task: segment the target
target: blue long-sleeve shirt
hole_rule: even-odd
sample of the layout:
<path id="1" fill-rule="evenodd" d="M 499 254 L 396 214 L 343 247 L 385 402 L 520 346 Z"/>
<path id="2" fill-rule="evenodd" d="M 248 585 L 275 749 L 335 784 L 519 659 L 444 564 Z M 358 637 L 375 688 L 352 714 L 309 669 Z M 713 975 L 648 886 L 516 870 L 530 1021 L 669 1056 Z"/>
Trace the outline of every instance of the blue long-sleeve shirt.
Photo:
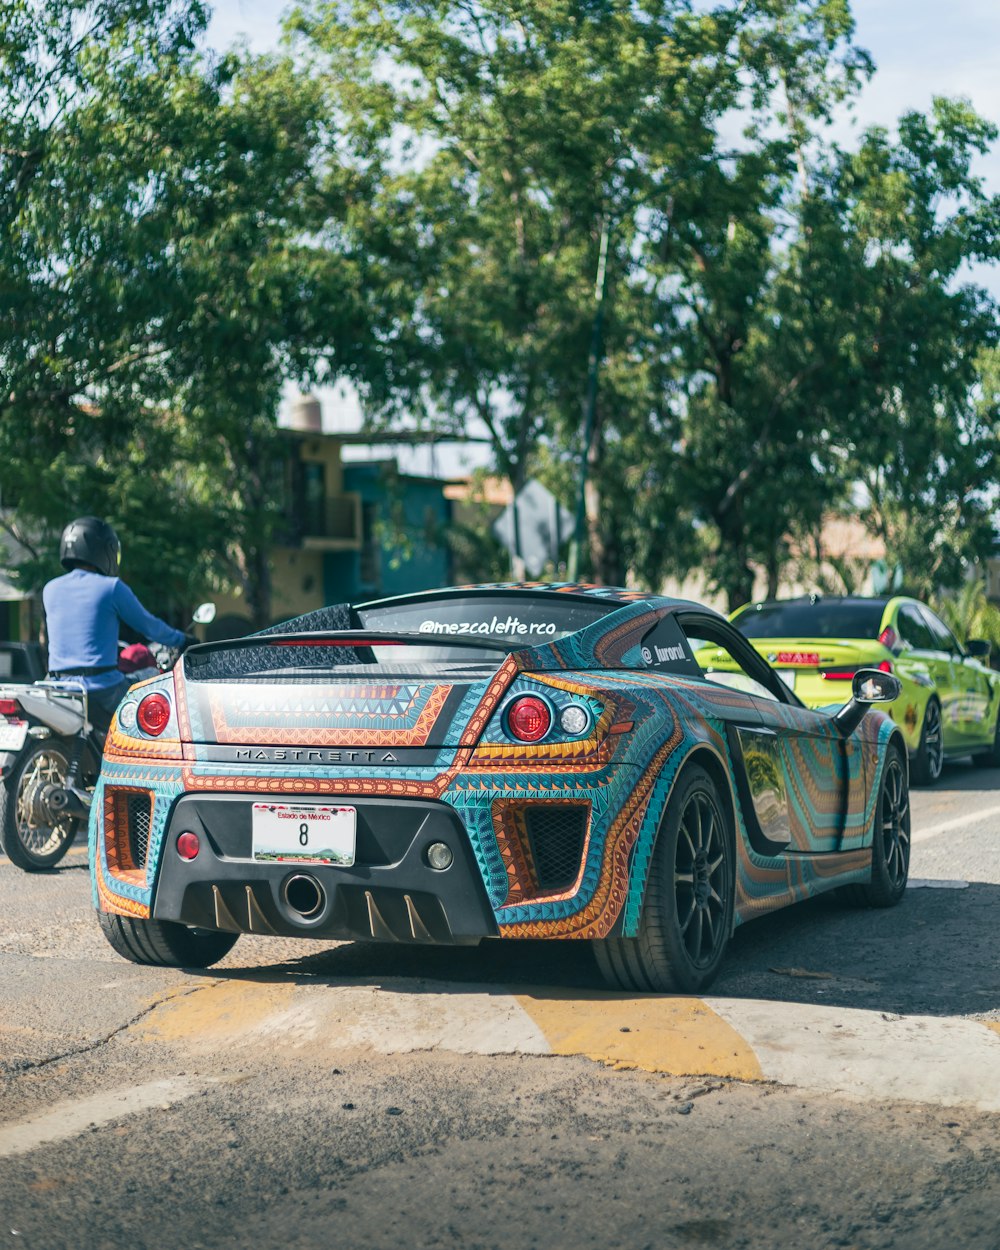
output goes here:
<path id="1" fill-rule="evenodd" d="M 48 642 L 48 665 L 50 673 L 70 669 L 108 667 L 109 671 L 75 678 L 89 690 L 100 690 L 116 685 L 123 676 L 117 669 L 118 655 L 119 623 L 123 622 L 148 640 L 171 646 L 181 646 L 186 635 L 148 612 L 127 585 L 119 579 L 78 568 L 47 583 L 43 590 Z"/>

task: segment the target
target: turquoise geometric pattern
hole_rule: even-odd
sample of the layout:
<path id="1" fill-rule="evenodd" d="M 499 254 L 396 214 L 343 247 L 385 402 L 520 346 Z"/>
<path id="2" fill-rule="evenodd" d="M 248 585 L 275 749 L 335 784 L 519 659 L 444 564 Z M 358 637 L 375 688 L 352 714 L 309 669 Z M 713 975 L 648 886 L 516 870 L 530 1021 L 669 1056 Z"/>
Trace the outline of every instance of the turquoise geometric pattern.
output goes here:
<path id="1" fill-rule="evenodd" d="M 501 937 L 594 938 L 638 933 L 659 832 L 684 769 L 697 761 L 712 777 L 731 823 L 736 923 L 839 885 L 868 879 L 879 788 L 890 743 L 901 739 L 890 718 L 871 711 L 845 739 L 827 712 L 807 711 L 789 694 L 770 701 L 710 680 L 668 633 L 693 605 L 632 591 L 556 583 L 521 586 L 499 583 L 467 591 L 488 612 L 514 602 L 525 620 L 534 609 L 558 620 L 558 603 L 596 602 L 608 608 L 601 618 L 550 643 L 472 654 L 462 670 L 435 667 L 425 656 L 408 676 L 393 655 L 393 676 L 354 672 L 346 665 L 320 675 L 283 679 L 274 674 L 191 681 L 180 669 L 160 683 L 176 708 L 169 742 L 156 744 L 118 726 L 112 731 L 92 807 L 89 839 L 95 907 L 140 917 L 151 915 L 171 808 L 185 794 L 255 801 L 266 795 L 294 795 L 298 801 L 409 800 L 446 807 L 466 836 Z M 788 830 L 787 846 L 763 837 L 750 794 L 743 738 L 756 733 L 774 738 Z M 575 874 L 545 887 L 527 818 L 539 810 L 572 812 L 580 830 Z M 114 813 L 122 791 L 151 797 L 148 848 L 144 865 L 131 865 Z M 506 717 L 513 701 L 529 695 L 545 703 L 550 725 L 537 743 L 517 740 Z M 655 664 L 650 637 L 675 664 Z"/>

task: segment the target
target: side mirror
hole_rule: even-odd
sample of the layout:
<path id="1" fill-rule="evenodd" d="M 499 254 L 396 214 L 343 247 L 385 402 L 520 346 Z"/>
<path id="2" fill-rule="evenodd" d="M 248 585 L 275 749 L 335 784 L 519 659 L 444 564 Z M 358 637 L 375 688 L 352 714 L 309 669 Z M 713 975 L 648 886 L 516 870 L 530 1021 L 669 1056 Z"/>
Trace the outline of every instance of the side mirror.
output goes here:
<path id="1" fill-rule="evenodd" d="M 991 643 L 983 639 L 969 639 L 965 645 L 965 649 L 968 655 L 974 658 L 988 662 L 992 649 Z"/>
<path id="2" fill-rule="evenodd" d="M 879 669 L 859 669 L 854 675 L 852 681 L 852 697 L 834 716 L 834 721 L 840 733 L 845 737 L 852 733 L 863 718 L 868 707 L 874 704 L 891 702 L 900 696 L 902 689 L 901 681 L 895 676 Z"/>
<path id="3" fill-rule="evenodd" d="M 195 624 L 208 624 L 214 621 L 217 612 L 216 605 L 211 602 L 204 602 L 194 611 L 193 620 Z"/>
<path id="4" fill-rule="evenodd" d="M 867 705 L 890 702 L 899 697 L 902 691 L 901 681 L 896 676 L 877 669 L 861 669 L 856 672 L 852 680 L 852 699 L 860 704 Z"/>

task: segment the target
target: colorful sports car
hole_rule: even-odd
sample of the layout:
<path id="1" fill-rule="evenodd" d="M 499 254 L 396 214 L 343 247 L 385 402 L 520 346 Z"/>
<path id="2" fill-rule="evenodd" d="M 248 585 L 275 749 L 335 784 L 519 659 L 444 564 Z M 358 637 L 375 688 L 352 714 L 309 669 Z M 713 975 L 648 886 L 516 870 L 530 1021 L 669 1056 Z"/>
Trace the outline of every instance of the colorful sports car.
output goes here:
<path id="1" fill-rule="evenodd" d="M 841 885 L 872 906 L 890 906 L 903 895 L 910 857 L 905 744 L 899 728 L 866 705 L 896 697 L 898 681 L 877 670 L 855 674 L 852 696 L 836 714 L 809 711 L 726 619 L 694 603 L 579 585 L 491 585 L 326 609 L 249 638 L 192 647 L 172 673 L 133 688 L 121 703 L 109 735 L 89 826 L 93 892 L 104 933 L 119 955 L 140 963 L 205 967 L 224 957 L 242 933 L 415 943 L 475 943 L 486 937 L 589 940 L 609 984 L 631 990 L 698 991 L 715 975 L 735 924 Z M 723 668 L 704 672 L 693 656 L 708 645 L 728 658 Z"/>
<path id="2" fill-rule="evenodd" d="M 902 731 L 909 751 L 911 779 L 918 784 L 932 784 L 939 778 L 945 758 L 971 756 L 977 765 L 1000 768 L 1000 675 L 981 662 L 990 656 L 989 642 L 971 639 L 964 647 L 928 605 L 903 596 L 888 598 L 812 596 L 747 604 L 733 615 L 733 621 L 808 707 L 820 707 L 842 701 L 858 668 L 865 665 L 898 675 L 902 694 L 886 709 Z"/>

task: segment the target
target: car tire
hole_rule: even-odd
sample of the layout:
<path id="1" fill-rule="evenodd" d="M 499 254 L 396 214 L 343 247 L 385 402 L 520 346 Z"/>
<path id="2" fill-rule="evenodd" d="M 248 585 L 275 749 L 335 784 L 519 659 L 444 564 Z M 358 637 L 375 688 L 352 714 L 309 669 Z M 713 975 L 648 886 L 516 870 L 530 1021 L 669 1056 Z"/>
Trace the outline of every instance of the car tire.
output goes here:
<path id="1" fill-rule="evenodd" d="M 911 761 L 910 774 L 914 784 L 924 786 L 936 784 L 941 775 L 944 757 L 943 744 L 943 730 L 940 703 L 933 697 L 929 702 L 925 711 L 917 753 Z"/>
<path id="2" fill-rule="evenodd" d="M 894 906 L 902 899 L 908 878 L 911 845 L 909 797 L 906 768 L 902 750 L 894 745 L 889 748 L 881 779 L 873 835 L 871 876 L 868 882 L 848 888 L 852 900 L 866 907 L 883 908 Z"/>
<path id="3" fill-rule="evenodd" d="M 972 756 L 972 762 L 975 767 L 984 768 L 1000 768 L 1000 713 L 998 713 L 996 728 L 991 749 L 983 753 Z"/>
<path id="4" fill-rule="evenodd" d="M 32 742 L 17 761 L 0 789 L 0 846 L 14 865 L 26 872 L 46 871 L 54 867 L 67 853 L 81 825 L 81 818 L 64 811 L 58 818 L 50 811 L 46 799 L 46 788 L 63 789 L 69 772 L 71 745 L 61 739 L 48 738 Z"/>
<path id="5" fill-rule="evenodd" d="M 98 916 L 102 931 L 113 949 L 124 958 L 138 964 L 172 967 L 205 968 L 217 963 L 233 948 L 240 934 L 196 929 L 175 922 L 134 918 L 99 911 Z"/>
<path id="6" fill-rule="evenodd" d="M 693 993 L 705 989 L 716 975 L 727 948 L 732 929 L 735 888 L 734 847 L 731 822 L 713 779 L 703 767 L 691 766 L 678 781 L 657 835 L 637 937 L 606 938 L 594 942 L 595 959 L 606 982 L 614 988 L 640 992 Z"/>

